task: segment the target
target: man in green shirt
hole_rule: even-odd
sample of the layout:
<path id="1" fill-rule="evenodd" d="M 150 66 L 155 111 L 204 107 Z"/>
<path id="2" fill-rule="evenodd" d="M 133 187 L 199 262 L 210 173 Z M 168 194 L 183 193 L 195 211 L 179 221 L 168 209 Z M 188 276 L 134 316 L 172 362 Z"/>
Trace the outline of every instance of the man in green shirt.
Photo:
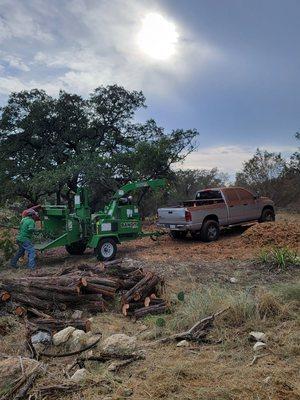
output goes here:
<path id="1" fill-rule="evenodd" d="M 19 232 L 17 236 L 17 243 L 19 248 L 15 256 L 12 258 L 10 263 L 12 267 L 16 268 L 18 261 L 26 252 L 28 255 L 28 269 L 35 269 L 35 249 L 32 243 L 32 237 L 35 230 L 35 224 L 34 217 L 38 215 L 37 212 L 32 209 L 29 209 L 27 215 L 27 216 L 22 219 L 20 225 Z"/>

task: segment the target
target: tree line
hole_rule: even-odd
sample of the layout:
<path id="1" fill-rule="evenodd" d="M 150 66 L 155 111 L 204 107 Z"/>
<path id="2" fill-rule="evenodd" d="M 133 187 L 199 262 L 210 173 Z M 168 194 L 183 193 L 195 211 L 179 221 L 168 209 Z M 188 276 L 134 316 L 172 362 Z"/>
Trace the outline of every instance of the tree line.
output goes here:
<path id="1" fill-rule="evenodd" d="M 195 129 L 178 129 L 167 132 L 152 119 L 142 123 L 137 122 L 135 117 L 138 110 L 146 107 L 146 100 L 142 92 L 128 90 L 117 85 L 97 87 L 87 98 L 61 90 L 57 98 L 48 95 L 45 91 L 36 89 L 11 93 L 5 105 L 0 108 L 0 180 L 1 190 L 0 199 L 2 203 L 23 199 L 25 204 L 36 204 L 45 200 L 61 203 L 71 203 L 73 194 L 80 185 L 88 185 L 92 190 L 92 205 L 95 209 L 103 206 L 117 188 L 129 181 L 162 177 L 167 178 L 168 184 L 167 190 L 159 194 L 144 193 L 144 213 L 152 213 L 159 202 L 174 202 L 185 199 L 192 198 L 197 190 L 210 186 L 222 186 L 228 183 L 228 176 L 214 168 L 210 170 L 176 170 L 173 165 L 184 160 L 195 148 L 195 140 L 199 132 Z M 236 183 L 275 197 L 280 202 L 286 202 L 298 193 L 294 182 L 299 182 L 299 152 L 294 153 L 289 163 L 279 155 L 258 150 L 253 158 L 244 164 L 243 169 L 236 177 Z M 284 195 L 287 186 L 290 190 L 289 195 Z"/>

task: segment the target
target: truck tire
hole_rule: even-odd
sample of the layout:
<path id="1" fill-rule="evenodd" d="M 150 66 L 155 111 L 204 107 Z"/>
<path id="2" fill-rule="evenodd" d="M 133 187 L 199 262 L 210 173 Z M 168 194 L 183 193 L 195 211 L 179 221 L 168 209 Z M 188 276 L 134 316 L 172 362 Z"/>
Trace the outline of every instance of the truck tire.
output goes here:
<path id="1" fill-rule="evenodd" d="M 76 242 L 75 242 L 65 246 L 67 252 L 71 255 L 80 255 L 84 254 L 85 251 L 87 246 L 85 241 L 78 241 Z"/>
<path id="2" fill-rule="evenodd" d="M 181 231 L 171 230 L 170 232 L 170 236 L 174 239 L 184 239 L 186 237 L 187 233 L 186 231 Z"/>
<path id="3" fill-rule="evenodd" d="M 259 222 L 271 222 L 275 221 L 275 215 L 274 210 L 273 210 L 269 208 L 263 210 L 261 216 L 259 220 Z"/>
<path id="4" fill-rule="evenodd" d="M 105 261 L 109 261 L 114 259 L 116 255 L 117 251 L 117 246 L 116 241 L 112 238 L 105 238 L 101 240 L 100 240 L 96 248 L 95 249 L 95 253 L 98 260 Z"/>
<path id="5" fill-rule="evenodd" d="M 209 242 L 217 240 L 219 237 L 220 230 L 218 221 L 212 220 L 205 220 L 203 224 L 201 230 L 200 236 L 201 240 L 205 242 Z"/>

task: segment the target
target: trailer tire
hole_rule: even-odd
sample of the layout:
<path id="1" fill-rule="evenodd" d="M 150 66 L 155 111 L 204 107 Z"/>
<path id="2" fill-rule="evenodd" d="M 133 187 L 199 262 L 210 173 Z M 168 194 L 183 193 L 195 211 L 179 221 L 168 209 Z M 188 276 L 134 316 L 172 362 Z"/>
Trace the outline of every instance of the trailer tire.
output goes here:
<path id="1" fill-rule="evenodd" d="M 213 220 L 205 220 L 203 224 L 201 230 L 200 237 L 202 241 L 207 242 L 216 241 L 219 237 L 220 229 L 219 224 L 217 221 Z"/>
<path id="2" fill-rule="evenodd" d="M 109 261 L 114 259 L 116 255 L 117 251 L 117 246 L 116 241 L 112 238 L 104 238 L 99 241 L 99 242 L 96 248 L 95 249 L 95 253 L 98 260 L 105 261 Z"/>
<path id="3" fill-rule="evenodd" d="M 266 209 L 263 209 L 261 216 L 259 220 L 259 222 L 271 222 L 275 221 L 275 214 L 273 209 L 269 208 L 264 208 Z"/>
<path id="4" fill-rule="evenodd" d="M 87 246 L 85 241 L 78 241 L 76 242 L 75 242 L 65 246 L 66 251 L 71 255 L 80 255 L 84 254 L 85 251 Z"/>
<path id="5" fill-rule="evenodd" d="M 171 230 L 170 232 L 170 236 L 174 239 L 184 239 L 186 237 L 187 233 L 186 231 L 181 231 Z"/>

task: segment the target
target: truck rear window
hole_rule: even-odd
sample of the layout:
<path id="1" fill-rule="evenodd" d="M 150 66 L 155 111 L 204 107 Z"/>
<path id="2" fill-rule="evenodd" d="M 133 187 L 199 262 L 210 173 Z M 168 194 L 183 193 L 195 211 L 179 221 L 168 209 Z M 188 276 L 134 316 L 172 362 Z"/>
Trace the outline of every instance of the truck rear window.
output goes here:
<path id="1" fill-rule="evenodd" d="M 205 190 L 197 192 L 196 196 L 196 200 L 207 200 L 218 199 L 222 199 L 222 196 L 220 191 L 218 190 Z"/>

